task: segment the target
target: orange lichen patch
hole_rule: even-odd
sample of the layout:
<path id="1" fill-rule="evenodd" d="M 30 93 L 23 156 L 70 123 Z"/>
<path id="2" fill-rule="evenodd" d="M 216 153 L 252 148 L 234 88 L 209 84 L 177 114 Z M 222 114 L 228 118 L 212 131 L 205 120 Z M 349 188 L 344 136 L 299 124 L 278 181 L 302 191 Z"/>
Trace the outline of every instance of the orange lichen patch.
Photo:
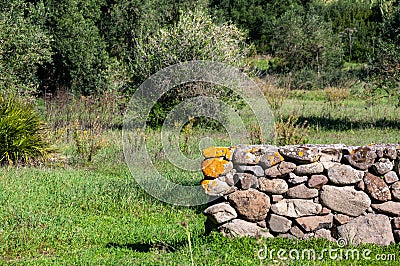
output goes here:
<path id="1" fill-rule="evenodd" d="M 201 186 L 203 187 L 204 191 L 207 195 L 218 195 L 229 188 L 225 183 L 225 186 L 221 185 L 223 183 L 217 179 L 215 180 L 205 180 L 201 181 Z"/>
<path id="2" fill-rule="evenodd" d="M 225 170 L 227 165 L 229 162 L 223 158 L 221 157 L 217 158 L 213 158 L 207 159 L 202 162 L 202 170 L 204 175 L 208 177 L 211 177 L 216 178 L 222 174 L 223 174 Z"/>
<path id="3" fill-rule="evenodd" d="M 201 186 L 203 187 L 205 191 L 209 191 L 211 190 L 218 185 L 218 183 L 212 180 L 202 180 L 201 182 Z"/>
<path id="4" fill-rule="evenodd" d="M 226 158 L 224 159 L 231 160 L 232 160 L 233 153 L 231 149 L 227 148 L 226 153 L 224 157 Z"/>
<path id="5" fill-rule="evenodd" d="M 285 160 L 284 159 L 284 158 L 277 150 L 274 154 L 276 158 L 280 158 L 281 161 Z"/>
<path id="6" fill-rule="evenodd" d="M 349 153 L 351 154 L 355 154 L 355 150 L 351 150 Z"/>
<path id="7" fill-rule="evenodd" d="M 201 186 L 203 186 L 203 187 L 207 185 L 208 185 L 211 180 L 205 179 L 201 181 Z"/>
<path id="8" fill-rule="evenodd" d="M 256 153 L 260 151 L 260 148 L 254 147 L 253 148 L 248 150 L 249 153 Z"/>
<path id="9" fill-rule="evenodd" d="M 206 194 L 208 194 L 210 190 L 209 187 L 209 183 L 210 185 L 211 180 L 202 180 L 201 182 L 201 186 L 202 186 Z"/>
<path id="10" fill-rule="evenodd" d="M 320 159 L 321 155 L 317 155 L 313 161 L 314 162 L 316 162 Z"/>
<path id="11" fill-rule="evenodd" d="M 269 156 L 268 158 L 270 162 L 271 166 L 273 166 L 281 162 L 282 161 L 284 161 L 284 157 L 277 151 L 276 151 L 273 156 Z"/>
<path id="12" fill-rule="evenodd" d="M 231 151 L 229 148 L 225 147 L 217 147 L 214 146 L 207 148 L 202 151 L 203 156 L 206 158 L 225 157 L 228 159 L 232 157 Z"/>
<path id="13" fill-rule="evenodd" d="M 298 151 L 298 155 L 302 157 L 303 155 L 304 157 L 304 152 L 302 151 Z"/>
<path id="14" fill-rule="evenodd" d="M 250 153 L 248 153 L 245 155 L 245 159 L 250 162 L 251 160 L 251 162 L 256 164 L 258 163 L 260 159 L 259 157 L 255 157 L 254 154 Z"/>

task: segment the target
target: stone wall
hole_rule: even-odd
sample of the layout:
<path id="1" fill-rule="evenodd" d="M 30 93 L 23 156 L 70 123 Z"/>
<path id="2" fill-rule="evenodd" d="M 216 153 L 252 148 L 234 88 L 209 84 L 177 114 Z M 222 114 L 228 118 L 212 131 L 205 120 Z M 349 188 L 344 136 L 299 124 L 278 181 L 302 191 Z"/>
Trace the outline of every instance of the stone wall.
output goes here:
<path id="1" fill-rule="evenodd" d="M 203 150 L 204 160 L 202 164 L 204 179 L 201 183 L 207 195 L 219 197 L 208 205 L 204 212 L 207 217 L 206 231 L 217 230 L 226 235 L 238 236 L 291 237 L 302 239 L 323 237 L 333 241 L 342 237 L 349 243 L 376 243 L 382 245 L 387 245 L 400 239 L 400 183 L 399 179 L 400 157 L 400 145 L 372 145 L 360 147 L 352 147 L 339 144 L 333 145 L 300 145 L 279 147 L 267 145 L 239 145 L 235 147 L 211 147 Z"/>

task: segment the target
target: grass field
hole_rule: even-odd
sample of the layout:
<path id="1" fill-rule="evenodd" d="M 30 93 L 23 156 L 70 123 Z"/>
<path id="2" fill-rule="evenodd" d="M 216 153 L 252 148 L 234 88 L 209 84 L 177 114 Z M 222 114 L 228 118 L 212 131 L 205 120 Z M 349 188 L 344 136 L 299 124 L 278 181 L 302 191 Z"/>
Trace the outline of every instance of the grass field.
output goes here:
<path id="1" fill-rule="evenodd" d="M 365 145 L 371 143 L 399 143 L 400 139 L 400 123 L 399 116 L 400 108 L 396 108 L 393 103 L 389 103 L 385 100 L 377 101 L 371 104 L 356 98 L 352 98 L 332 103 L 322 99 L 310 99 L 304 96 L 303 100 L 299 97 L 286 100 L 282 106 L 281 112 L 285 114 L 296 112 L 299 114 L 302 121 L 307 121 L 310 126 L 310 130 L 309 143 L 343 143 L 349 145 Z"/>
<path id="2" fill-rule="evenodd" d="M 317 254 L 330 247 L 341 250 L 336 244 L 322 240 L 301 241 L 278 238 L 274 239 L 226 238 L 217 233 L 206 236 L 203 231 L 205 218 L 201 213 L 205 206 L 189 207 L 171 206 L 150 197 L 136 184 L 126 165 L 122 154 L 121 131 L 116 130 L 103 133 L 104 144 L 90 163 L 80 163 L 74 152 L 73 141 L 62 140 L 56 143 L 60 151 L 52 162 L 36 167 L 0 167 L 0 264 L 23 265 L 242 265 L 395 265 L 400 263 L 400 246 L 395 244 L 385 247 L 370 245 L 358 246 L 357 251 L 372 250 L 368 258 L 333 259 L 326 255 L 322 260 L 305 258 L 298 260 L 292 259 L 287 253 L 279 258 L 275 251 L 274 256 L 260 259 L 258 255 L 260 250 L 297 250 L 314 249 Z M 287 117 L 291 112 L 298 112 L 300 121 L 308 120 L 309 127 L 308 143 L 343 143 L 351 145 L 361 145 L 370 143 L 399 142 L 400 125 L 397 114 L 399 110 L 383 101 L 370 105 L 354 97 L 333 103 L 327 102 L 322 93 L 303 93 L 289 96 L 283 101 L 281 109 L 276 111 Z M 188 173 L 175 168 L 168 163 L 168 158 L 155 154 L 155 165 L 175 182 L 195 184 L 201 180 L 201 174 Z M 199 156 L 198 144 L 199 138 L 209 134 L 215 138 L 217 144 L 228 145 L 225 134 L 194 129 L 190 134 L 187 151 L 190 156 Z M 149 131 L 148 135 L 151 145 L 150 150 L 155 153 L 159 150 L 158 131 Z M 376 254 L 395 254 L 395 260 L 377 261 Z M 352 247 L 343 247 L 344 251 Z"/>

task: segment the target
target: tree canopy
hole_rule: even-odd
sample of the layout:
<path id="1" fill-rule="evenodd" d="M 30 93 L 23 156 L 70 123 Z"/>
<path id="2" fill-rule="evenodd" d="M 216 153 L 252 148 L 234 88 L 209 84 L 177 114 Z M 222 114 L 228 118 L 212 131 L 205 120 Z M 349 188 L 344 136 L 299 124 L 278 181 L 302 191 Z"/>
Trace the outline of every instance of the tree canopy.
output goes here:
<path id="1" fill-rule="evenodd" d="M 228 45 L 229 35 L 216 32 L 222 29 L 229 30 L 226 25 L 236 26 L 241 33 L 234 37 L 254 45 L 258 54 L 273 56 L 278 63 L 270 70 L 284 74 L 299 72 L 305 81 L 317 78 L 321 86 L 330 85 L 345 63 L 373 65 L 375 77 L 398 73 L 400 20 L 399 13 L 400 0 L 337 0 L 333 1 L 315 0 L 206 0 L 199 1 L 167 0 L 156 1 L 152 0 L 12 0 L 0 3 L 0 90 L 27 93 L 69 91 L 81 94 L 95 94 L 110 90 L 130 92 L 156 68 L 148 68 L 148 73 L 140 72 L 138 62 L 145 62 L 144 56 L 149 56 L 151 52 L 142 50 L 156 44 L 160 49 L 153 47 L 152 55 L 163 61 L 161 50 L 179 46 L 161 33 L 163 29 L 171 29 L 169 33 L 173 33 L 172 27 L 179 24 L 182 16 L 198 8 L 205 10 L 214 31 L 210 36 L 221 36 L 214 40 L 216 46 Z M 190 60 L 192 51 L 182 49 L 179 60 Z M 231 42 L 231 49 L 235 49 L 235 43 Z M 304 87 L 300 81 L 297 87 Z"/>

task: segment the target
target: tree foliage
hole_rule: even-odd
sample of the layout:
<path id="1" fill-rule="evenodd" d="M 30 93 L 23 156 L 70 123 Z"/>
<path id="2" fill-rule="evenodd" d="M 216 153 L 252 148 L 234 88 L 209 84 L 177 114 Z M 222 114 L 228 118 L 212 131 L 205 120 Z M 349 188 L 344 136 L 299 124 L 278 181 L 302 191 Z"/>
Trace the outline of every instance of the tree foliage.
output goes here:
<path id="1" fill-rule="evenodd" d="M 106 4 L 104 0 L 94 0 L 90 1 L 82 0 L 47 0 L 46 3 L 48 10 L 47 25 L 54 37 L 53 52 L 53 64 L 46 65 L 42 71 L 44 80 L 50 80 L 49 84 L 44 85 L 51 87 L 62 87 L 66 85 L 70 90 L 80 93 L 87 94 L 103 91 L 107 89 L 108 83 L 108 77 L 107 72 L 109 60 L 108 54 L 106 50 L 107 44 L 101 34 L 98 24 L 101 18 L 101 7 Z"/>
<path id="2" fill-rule="evenodd" d="M 227 59 L 210 51 L 208 42 L 213 42 L 214 47 L 223 47 L 226 56 L 234 56 L 238 43 L 255 44 L 258 53 L 274 56 L 274 73 L 287 75 L 291 73 L 302 80 L 297 87 L 305 87 L 300 83 L 317 81 L 317 86 L 332 85 L 345 62 L 371 64 L 375 73 L 396 73 L 399 32 L 399 0 L 340 0 L 336 1 L 316 0 L 188 0 L 11 0 L 0 3 L 0 90 L 34 93 L 38 90 L 43 92 L 70 91 L 80 94 L 93 94 L 111 90 L 132 92 L 139 83 L 156 70 L 171 63 L 192 58 L 209 58 L 216 60 Z M 203 17 L 204 21 L 186 21 L 184 26 L 180 20 L 183 16 L 199 8 L 212 15 Z M 197 47 L 199 51 L 188 50 L 189 45 Z M 393 72 L 383 71 L 385 67 Z M 182 41 L 175 43 L 174 38 Z"/>
<path id="3" fill-rule="evenodd" d="M 45 8 L 42 2 L 35 4 L 30 4 L 20 0 L 12 0 L 0 4 L 0 90 L 8 93 L 13 92 L 28 93 L 35 92 L 40 85 L 40 81 L 37 76 L 38 65 L 51 62 L 51 57 L 52 53 L 51 48 L 52 37 L 44 26 Z"/>
<path id="4" fill-rule="evenodd" d="M 334 33 L 330 22 L 326 22 L 316 11 L 309 8 L 307 9 L 299 5 L 281 15 L 274 23 L 274 31 L 271 35 L 271 44 L 275 55 L 283 60 L 279 67 L 281 73 L 291 73 L 294 87 L 305 89 L 315 87 L 322 87 L 333 83 L 334 73 L 341 66 L 343 58 L 343 49 L 338 35 Z"/>
<path id="5" fill-rule="evenodd" d="M 275 53 L 278 57 L 285 58 L 285 63 L 286 71 L 290 71 L 302 69 L 308 67 L 320 72 L 328 68 L 335 68 L 341 64 L 342 54 L 342 49 L 340 41 L 337 35 L 333 33 L 332 28 L 330 23 L 324 21 L 322 17 L 312 12 L 305 11 L 302 7 L 290 10 L 283 14 L 276 22 L 275 30 L 271 38 Z"/>
<path id="6" fill-rule="evenodd" d="M 271 47 L 269 42 L 271 33 L 274 31 L 273 24 L 280 16 L 290 9 L 305 5 L 307 1 L 295 0 L 252 0 L 248 1 L 244 0 L 211 0 L 209 5 L 211 13 L 215 16 L 218 22 L 231 21 L 237 25 L 243 30 L 247 31 L 251 40 L 257 45 L 258 50 L 262 53 L 269 50 Z"/>
<path id="7" fill-rule="evenodd" d="M 141 83 L 152 74 L 165 67 L 182 62 L 194 60 L 207 60 L 227 63 L 238 66 L 248 55 L 250 51 L 248 46 L 245 41 L 246 35 L 235 26 L 231 24 L 226 24 L 218 25 L 214 24 L 211 17 L 202 9 L 198 9 L 194 11 L 189 11 L 182 13 L 178 21 L 175 25 L 166 27 L 161 29 L 153 35 L 145 36 L 136 38 L 135 60 L 132 65 L 135 81 Z"/>
<path id="8" fill-rule="evenodd" d="M 250 46 L 245 43 L 246 35 L 234 25 L 225 23 L 220 25 L 216 25 L 204 9 L 196 9 L 193 11 L 182 12 L 177 22 L 171 26 L 167 26 L 150 35 L 136 38 L 135 60 L 131 63 L 134 85 L 130 87 L 134 89 L 138 86 L 151 75 L 168 66 L 188 61 L 197 60 L 206 60 L 220 62 L 236 66 L 240 66 L 247 57 L 250 51 Z M 154 127 L 161 125 L 169 110 L 185 98 L 201 95 L 219 93 L 221 97 L 226 96 L 226 91 L 215 89 L 213 85 L 208 86 L 203 84 L 186 84 L 172 90 L 162 96 L 151 112 L 149 124 Z"/>
<path id="9" fill-rule="evenodd" d="M 366 0 L 359 1 L 345 0 L 333 1 L 325 6 L 323 13 L 327 20 L 332 21 L 332 30 L 341 37 L 345 54 L 345 60 L 349 62 L 362 62 L 367 60 L 368 55 L 372 53 L 377 29 L 381 21 L 380 12 L 379 14 L 372 3 Z"/>
<path id="10" fill-rule="evenodd" d="M 393 96 L 398 99 L 398 104 L 400 107 L 400 28 L 400 1 L 393 9 L 393 11 L 385 17 L 385 20 L 381 28 L 378 38 L 375 50 L 376 51 L 371 57 L 371 71 L 369 77 L 376 86 L 373 92 L 381 94 L 382 92 L 386 95 L 391 97 Z"/>

